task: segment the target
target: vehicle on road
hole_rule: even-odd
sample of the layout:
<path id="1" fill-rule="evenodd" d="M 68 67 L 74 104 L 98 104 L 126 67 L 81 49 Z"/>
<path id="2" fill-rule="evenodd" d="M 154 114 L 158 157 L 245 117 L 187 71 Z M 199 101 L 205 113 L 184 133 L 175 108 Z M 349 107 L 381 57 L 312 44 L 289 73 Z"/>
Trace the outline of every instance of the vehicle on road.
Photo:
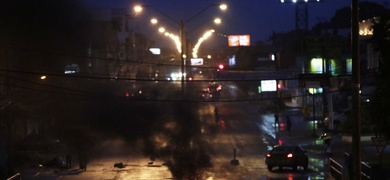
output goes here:
<path id="1" fill-rule="evenodd" d="M 300 147 L 296 145 L 277 145 L 279 146 L 274 146 L 272 150 L 267 153 L 265 162 L 269 171 L 272 171 L 274 167 L 279 167 L 279 170 L 282 170 L 283 167 L 290 167 L 294 169 L 292 170 L 297 170 L 298 166 L 302 167 L 306 171 L 308 167 L 308 157 L 305 150 L 304 150 Z"/>
<path id="2" fill-rule="evenodd" d="M 201 94 L 201 98 L 205 101 L 211 101 L 215 98 L 213 98 L 213 94 L 211 92 L 207 91 L 202 91 Z"/>

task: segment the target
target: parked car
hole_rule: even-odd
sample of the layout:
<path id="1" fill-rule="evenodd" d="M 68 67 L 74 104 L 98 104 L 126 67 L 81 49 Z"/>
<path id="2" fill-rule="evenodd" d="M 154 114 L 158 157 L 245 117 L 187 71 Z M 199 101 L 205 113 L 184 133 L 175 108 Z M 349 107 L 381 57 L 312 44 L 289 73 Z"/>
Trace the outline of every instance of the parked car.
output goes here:
<path id="1" fill-rule="evenodd" d="M 299 166 L 303 167 L 304 170 L 307 170 L 308 166 L 308 157 L 305 150 L 304 150 L 300 147 L 296 145 L 280 145 L 273 147 L 273 149 L 266 155 L 266 159 L 265 162 L 269 171 L 272 171 L 274 167 L 279 167 L 280 171 L 283 167 L 290 167 L 294 169 L 292 170 L 297 170 L 298 165 Z"/>

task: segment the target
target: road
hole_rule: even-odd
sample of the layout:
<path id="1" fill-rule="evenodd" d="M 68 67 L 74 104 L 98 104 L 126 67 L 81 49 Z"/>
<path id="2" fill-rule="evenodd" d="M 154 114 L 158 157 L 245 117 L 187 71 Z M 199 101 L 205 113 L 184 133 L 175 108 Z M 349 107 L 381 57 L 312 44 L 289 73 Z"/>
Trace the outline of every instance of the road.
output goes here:
<path id="1" fill-rule="evenodd" d="M 269 172 L 266 167 L 264 160 L 267 151 L 274 145 L 282 143 L 298 144 L 304 147 L 309 145 L 306 140 L 304 143 L 294 141 L 293 138 L 288 137 L 283 127 L 275 129 L 273 115 L 268 112 L 255 112 L 258 108 L 249 103 L 217 103 L 204 108 L 203 113 L 203 118 L 204 124 L 210 128 L 215 123 L 211 117 L 211 112 L 212 106 L 219 106 L 221 117 L 221 121 L 218 125 L 218 130 L 214 133 L 205 130 L 205 138 L 209 145 L 214 165 L 214 169 L 210 176 L 216 179 L 324 179 L 324 165 L 326 160 L 326 156 L 322 155 L 317 151 L 307 151 L 310 158 L 309 170 L 305 171 L 301 170 L 295 171 L 291 169 L 285 169 L 281 171 L 277 171 Z M 291 115 L 291 119 L 295 123 L 305 122 L 300 119 L 299 112 L 289 111 L 282 113 Z M 236 151 L 236 159 L 241 163 L 237 166 L 230 165 L 230 161 L 234 158 L 234 148 Z M 300 124 L 296 124 L 297 128 L 305 127 Z M 301 131 L 296 128 L 296 132 Z"/>
<path id="2" fill-rule="evenodd" d="M 325 179 L 324 171 L 325 173 L 326 156 L 321 154 L 318 148 L 322 142 L 310 138 L 311 126 L 309 122 L 304 121 L 298 110 L 290 109 L 281 112 L 281 124 L 280 128 L 274 126 L 274 122 L 273 113 L 266 110 L 262 102 L 203 102 L 198 110 L 201 123 L 202 141 L 206 145 L 208 154 L 210 155 L 213 167 L 205 171 L 203 175 L 206 179 L 265 179 L 269 180 L 276 179 L 306 180 L 311 179 Z M 144 156 L 141 150 L 141 144 L 127 144 L 125 140 L 117 138 L 99 142 L 93 153 L 101 155 L 96 157 L 88 164 L 87 171 L 79 171 L 77 165 L 77 158 L 74 158 L 72 169 L 62 171 L 46 168 L 32 168 L 22 173 L 25 180 L 33 177 L 36 179 L 149 179 L 171 179 L 172 175 L 165 164 L 158 160 L 152 162 L 149 158 Z M 277 170 L 270 173 L 267 169 L 264 160 L 267 151 L 274 145 L 283 143 L 297 144 L 308 150 L 309 160 L 309 168 L 306 172 L 302 170 L 294 171 L 290 169 Z M 289 115 L 292 121 L 292 133 L 289 137 L 283 127 L 285 115 Z M 220 120 L 218 124 L 215 123 L 213 112 L 215 105 L 219 108 L 220 116 Z M 225 96 L 234 96 L 239 94 L 234 87 L 232 90 L 226 91 L 221 95 Z M 123 168 L 114 167 L 114 163 L 123 163 Z M 230 164 L 232 160 L 238 160 L 239 164 L 235 165 Z"/>

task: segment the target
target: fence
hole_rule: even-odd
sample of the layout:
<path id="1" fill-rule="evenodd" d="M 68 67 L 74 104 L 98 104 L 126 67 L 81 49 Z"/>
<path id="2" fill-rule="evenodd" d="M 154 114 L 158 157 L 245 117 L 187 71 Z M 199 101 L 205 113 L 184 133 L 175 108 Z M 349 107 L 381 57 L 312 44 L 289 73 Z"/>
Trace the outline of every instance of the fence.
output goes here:
<path id="1" fill-rule="evenodd" d="M 14 175 L 7 179 L 8 180 L 21 180 L 21 176 L 20 173 L 18 173 Z"/>
<path id="2" fill-rule="evenodd" d="M 338 180 L 343 180 L 343 166 L 335 161 L 334 159 L 330 158 L 329 157 L 328 164 L 328 177 L 329 179 Z"/>
<path id="3" fill-rule="evenodd" d="M 344 167 L 333 159 L 331 158 L 329 158 L 328 163 L 328 174 L 327 172 L 328 179 L 335 180 L 341 180 L 348 179 L 349 175 L 344 174 Z M 364 162 L 361 162 L 361 179 L 364 180 L 371 180 L 372 178 L 371 174 L 372 168 L 371 166 Z M 351 158 L 349 154 L 345 152 L 344 157 L 345 155 L 345 160 L 347 165 L 351 165 Z M 351 169 L 347 169 L 347 172 L 351 171 Z"/>

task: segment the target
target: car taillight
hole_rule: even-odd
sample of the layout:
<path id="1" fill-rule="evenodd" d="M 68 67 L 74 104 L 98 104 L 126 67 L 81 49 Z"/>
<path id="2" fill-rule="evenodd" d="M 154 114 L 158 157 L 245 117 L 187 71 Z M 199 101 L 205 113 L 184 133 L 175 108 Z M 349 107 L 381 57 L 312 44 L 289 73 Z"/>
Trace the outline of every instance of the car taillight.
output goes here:
<path id="1" fill-rule="evenodd" d="M 290 153 L 286 156 L 289 158 L 292 158 L 293 156 L 294 155 Z"/>
<path id="2" fill-rule="evenodd" d="M 268 157 L 268 158 L 272 156 L 269 154 L 267 154 L 266 157 Z"/>

